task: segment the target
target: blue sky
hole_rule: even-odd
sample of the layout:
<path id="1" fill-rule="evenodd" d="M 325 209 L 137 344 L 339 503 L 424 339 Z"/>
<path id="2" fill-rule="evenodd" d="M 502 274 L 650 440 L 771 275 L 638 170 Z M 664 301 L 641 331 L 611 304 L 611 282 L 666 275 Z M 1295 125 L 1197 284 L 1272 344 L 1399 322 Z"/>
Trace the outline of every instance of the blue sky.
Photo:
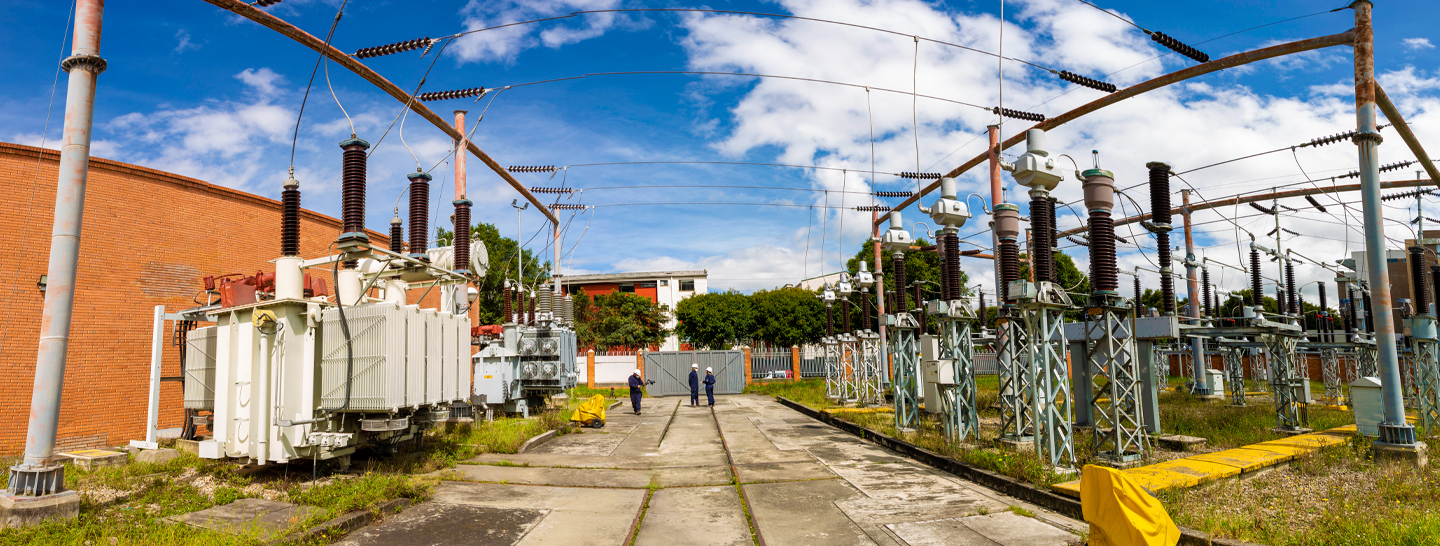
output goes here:
<path id="1" fill-rule="evenodd" d="M 503 165 L 556 165 L 648 161 L 739 161 L 823 166 L 847 171 L 708 165 L 640 165 L 575 167 L 560 175 L 516 174 L 525 184 L 596 188 L 568 200 L 597 207 L 566 221 L 567 273 L 703 268 L 711 270 L 712 288 L 768 288 L 837 269 L 863 238 L 869 214 L 839 209 L 870 203 L 871 123 L 875 126 L 874 162 L 882 173 L 917 170 L 915 120 L 919 126 L 919 171 L 947 171 L 984 149 L 979 135 L 994 117 L 979 109 L 920 97 L 852 88 L 807 82 L 722 76 L 630 75 L 602 76 L 515 88 L 482 99 L 430 102 L 442 116 L 467 108 L 472 121 L 490 105 L 473 139 Z M 111 2 L 106 13 L 102 54 L 109 62 L 97 95 L 94 153 L 275 197 L 285 176 L 295 118 L 316 55 L 288 39 L 201 1 Z M 911 38 L 840 26 L 744 15 L 650 13 L 582 16 L 468 36 L 449 45 L 429 75 L 424 90 L 502 86 L 607 71 L 684 70 L 763 73 L 830 80 L 908 91 L 991 107 L 1000 99 L 994 58 L 926 42 L 918 50 Z M 1111 107 L 1051 133 L 1051 146 L 1088 164 L 1091 149 L 1126 187 L 1142 181 L 1145 161 L 1164 160 L 1182 170 L 1347 130 L 1354 125 L 1350 48 L 1334 48 L 1200 78 Z M 999 1 L 838 0 L 714 1 L 702 4 L 599 0 L 448 2 L 358 2 L 349 3 L 332 42 L 343 51 L 588 9 L 686 7 L 783 13 L 870 25 L 993 51 L 999 47 Z M 1072 0 L 1025 0 L 1005 3 L 1005 54 L 1126 85 L 1194 64 L 1160 48 L 1129 24 Z M 307 209 L 338 214 L 339 143 L 352 131 L 375 144 L 402 106 L 349 72 L 332 64 L 328 75 L 345 117 L 320 73 L 311 89 L 294 157 Z M 0 140 L 39 145 L 67 23 L 65 3 L 7 0 L 0 37 Z M 1377 69 L 1423 141 L 1440 143 L 1440 82 L 1432 1 L 1380 2 L 1375 12 Z M 1340 6 L 1298 1 L 1258 2 L 1215 0 L 1183 3 L 1115 0 L 1100 5 L 1193 45 L 1243 29 Z M 371 162 L 367 224 L 383 230 L 405 179 L 418 163 L 432 172 L 445 219 L 452 193 L 447 136 L 409 116 L 379 143 Z M 1356 168 L 1353 147 L 1345 144 L 1251 160 L 1186 176 L 1207 199 L 1305 182 L 1295 160 L 1312 176 L 1327 177 Z M 1102 96 L 1019 64 L 1006 63 L 1005 106 L 1054 115 Z M 1262 28 L 1197 45 L 1215 58 L 1276 43 L 1341 32 L 1353 23 L 1349 9 Z M 1286 225 L 1301 234 L 1285 244 L 1324 260 L 1358 248 L 1358 234 L 1341 217 L 1295 212 Z M 514 236 L 514 193 L 473 158 L 468 173 L 477 217 Z M 1199 243 L 1213 260 L 1237 262 L 1236 239 L 1249 239 L 1216 212 L 1196 216 Z M 323 38 L 339 2 L 290 0 L 266 10 Z M 411 52 L 363 61 L 402 87 L 412 89 L 433 59 Z M 48 146 L 58 138 L 65 89 L 63 76 L 49 112 Z M 1267 220 L 1234 210 L 1222 212 L 1263 237 Z M 1382 146 L 1382 162 L 1410 159 L 1397 137 Z M 881 190 L 913 189 L 912 183 L 881 173 L 872 182 Z M 1153 267 L 1146 255 L 1122 247 L 1121 267 Z M 746 203 L 796 206 L 628 205 L 677 202 Z M 1072 176 L 1055 193 L 1067 202 L 1080 196 Z M 980 171 L 961 177 L 964 192 L 981 191 Z M 527 241 L 543 218 L 532 210 L 523 214 Z M 1304 282 L 1330 276 L 1312 265 L 1299 272 Z M 966 269 L 979 281 L 991 277 L 986 263 Z M 982 233 L 986 219 L 980 214 L 961 234 Z M 1221 283 L 1239 289 L 1241 280 L 1231 271 Z M 1061 228 L 1079 224 L 1062 208 Z M 688 188 L 602 188 L 678 184 Z M 1149 206 L 1143 186 L 1129 195 Z M 1397 222 L 1388 231 L 1392 237 L 1408 236 Z M 529 244 L 538 251 L 548 243 L 544 235 Z M 1025 125 L 1006 123 L 1007 137 Z M 911 208 L 907 222 L 925 220 Z M 1387 209 L 1394 219 L 1414 213 Z M 1068 249 L 1084 265 L 1085 251 Z"/>

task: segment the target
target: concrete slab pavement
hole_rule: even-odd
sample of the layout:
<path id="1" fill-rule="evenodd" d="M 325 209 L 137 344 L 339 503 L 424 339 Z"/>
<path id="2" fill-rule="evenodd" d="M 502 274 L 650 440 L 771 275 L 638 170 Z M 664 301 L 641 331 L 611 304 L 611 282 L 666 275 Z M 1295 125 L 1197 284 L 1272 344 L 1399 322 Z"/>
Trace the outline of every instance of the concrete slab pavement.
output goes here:
<path id="1" fill-rule="evenodd" d="M 764 396 L 719 396 L 716 407 L 691 408 L 679 398 L 646 400 L 641 416 L 616 410 L 606 428 L 558 437 L 530 453 L 479 456 L 456 468 L 460 481 L 442 482 L 432 500 L 412 509 L 417 515 L 374 526 L 356 537 L 385 537 L 392 542 L 407 542 L 396 528 L 415 535 L 419 544 L 623 544 L 633 536 L 636 544 L 665 546 L 676 542 L 724 545 L 750 544 L 755 532 L 771 545 L 872 545 L 963 544 L 1066 545 L 1077 541 L 1086 524 L 1031 506 L 900 456 L 802 415 Z M 446 543 L 439 523 L 466 510 L 483 517 L 487 510 L 518 510 L 517 515 L 491 518 L 496 528 L 481 541 L 458 537 Z M 1008 512 L 1011 506 L 1023 506 L 1037 517 L 1020 517 Z"/>

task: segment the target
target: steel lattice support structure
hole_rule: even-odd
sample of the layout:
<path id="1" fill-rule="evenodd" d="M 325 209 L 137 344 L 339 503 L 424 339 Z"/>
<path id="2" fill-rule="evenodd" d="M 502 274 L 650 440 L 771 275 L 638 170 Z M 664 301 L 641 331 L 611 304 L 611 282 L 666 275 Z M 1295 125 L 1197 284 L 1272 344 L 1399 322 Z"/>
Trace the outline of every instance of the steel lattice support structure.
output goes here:
<path id="1" fill-rule="evenodd" d="M 1256 391 L 1264 390 L 1268 390 L 1272 377 L 1269 365 L 1269 355 L 1261 352 L 1255 352 L 1249 356 L 1247 362 L 1251 378 L 1254 382 Z M 1260 380 L 1263 376 L 1265 381 Z"/>
<path id="2" fill-rule="evenodd" d="M 1030 369 L 1025 363 L 1030 360 L 1028 335 L 1022 323 L 1008 317 L 1001 317 L 997 322 L 998 341 L 997 372 L 999 383 L 999 402 L 1001 409 L 1001 425 L 999 437 L 1006 440 L 1026 442 L 1033 440 L 1033 416 L 1029 400 L 1033 394 L 1033 378 L 1029 375 Z"/>
<path id="3" fill-rule="evenodd" d="M 859 371 L 859 389 L 858 394 L 859 402 L 866 405 L 877 405 L 883 402 L 885 377 L 880 336 L 876 333 L 866 330 L 859 333 L 859 341 L 861 364 Z"/>
<path id="4" fill-rule="evenodd" d="M 1400 362 L 1402 381 L 1402 388 L 1403 404 L 1408 408 L 1418 407 L 1417 360 L 1417 354 L 1415 350 L 1415 342 L 1411 339 L 1411 344 L 1407 351 L 1400 354 Z"/>
<path id="5" fill-rule="evenodd" d="M 1324 386 L 1324 392 L 1322 396 L 1322 402 L 1327 405 L 1337 406 L 1343 405 L 1341 384 L 1340 353 L 1338 349 L 1329 348 L 1320 350 L 1320 356 L 1322 364 L 1322 378 Z"/>
<path id="6" fill-rule="evenodd" d="M 947 307 L 945 316 L 940 319 L 940 356 L 943 366 L 949 364 L 954 383 L 940 385 L 942 427 L 946 438 L 951 442 L 961 441 L 971 436 L 979 437 L 979 425 L 975 383 L 974 344 L 971 332 L 975 314 L 964 305 L 964 300 L 952 300 Z"/>
<path id="7" fill-rule="evenodd" d="M 1298 390 L 1305 379 L 1298 376 L 1296 362 L 1299 337 L 1280 333 L 1273 333 L 1260 336 L 1269 356 L 1270 384 L 1277 415 L 1277 428 L 1284 430 L 1300 430 L 1303 424 L 1299 410 Z"/>
<path id="8" fill-rule="evenodd" d="M 1226 372 L 1226 390 L 1232 406 L 1242 407 L 1247 405 L 1245 399 L 1246 392 L 1244 380 L 1243 355 L 1244 351 L 1243 347 L 1225 345 L 1222 341 L 1224 363 Z"/>
<path id="9" fill-rule="evenodd" d="M 843 388 L 841 379 L 843 362 L 841 357 L 839 340 L 835 337 L 827 336 L 822 339 L 824 368 L 825 372 L 826 397 L 833 400 L 842 400 L 843 394 Z"/>
<path id="10" fill-rule="evenodd" d="M 1434 427 L 1440 426 L 1440 354 L 1437 350 L 1436 319 L 1432 316 L 1418 315 L 1411 318 L 1411 347 L 1414 357 L 1414 367 L 1416 371 L 1417 403 L 1419 410 L 1418 429 L 1426 434 Z"/>
<path id="11" fill-rule="evenodd" d="M 1070 370 L 1065 356 L 1066 338 L 1063 328 L 1063 313 L 1068 304 L 1046 303 L 1043 296 L 1022 303 L 1026 332 L 1029 342 L 1029 362 L 1024 374 L 1032 379 L 1029 402 L 1029 412 L 1032 417 L 1032 429 L 1037 453 L 1053 466 L 1070 468 L 1076 465 L 1070 416 L 1072 400 L 1069 380 Z"/>
<path id="12" fill-rule="evenodd" d="M 1084 323 L 1088 342 L 1087 358 L 1090 369 L 1094 371 L 1089 399 L 1094 420 L 1094 450 L 1097 456 L 1111 463 L 1127 463 L 1142 458 L 1146 449 L 1146 437 L 1141 417 L 1139 364 L 1136 358 L 1136 342 L 1123 318 L 1130 309 L 1126 306 L 1098 306 L 1087 309 L 1092 318 Z"/>
<path id="13" fill-rule="evenodd" d="M 899 312 L 887 317 L 887 325 L 890 336 L 890 352 L 893 363 L 892 389 L 894 394 L 895 424 L 897 429 L 914 429 L 917 423 L 919 408 L 920 369 L 919 350 L 917 335 L 918 323 L 909 312 Z"/>
<path id="14" fill-rule="evenodd" d="M 863 368 L 862 356 L 859 344 L 859 340 L 856 336 L 846 333 L 837 337 L 840 348 L 839 387 L 840 394 L 839 400 L 843 402 L 853 402 L 860 399 L 860 377 L 859 370 Z"/>

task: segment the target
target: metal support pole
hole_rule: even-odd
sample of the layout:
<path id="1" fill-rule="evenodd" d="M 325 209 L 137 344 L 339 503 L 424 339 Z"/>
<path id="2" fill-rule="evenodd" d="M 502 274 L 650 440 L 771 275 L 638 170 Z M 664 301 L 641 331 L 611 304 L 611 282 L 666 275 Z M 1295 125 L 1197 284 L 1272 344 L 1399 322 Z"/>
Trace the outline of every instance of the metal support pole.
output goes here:
<path id="1" fill-rule="evenodd" d="M 71 323 L 89 159 L 97 78 L 107 67 L 106 61 L 99 57 L 104 0 L 77 0 L 72 56 L 62 61 L 61 66 L 68 74 L 66 104 L 52 236 L 47 273 L 48 283 L 41 317 L 36 366 L 23 463 L 11 468 L 8 492 L 10 496 L 35 497 L 64 493 L 64 467 L 55 461 L 54 455 Z"/>
<path id="2" fill-rule="evenodd" d="M 1199 288 L 1196 274 L 1198 262 L 1194 252 L 1194 241 L 1192 231 L 1192 220 L 1190 208 L 1190 189 L 1182 189 L 1182 209 L 1183 227 L 1186 250 L 1185 264 L 1187 271 L 1187 287 L 1190 304 L 1190 316 L 1197 319 L 1196 324 L 1201 323 L 1198 319 L 1202 316 L 1200 311 Z M 1194 378 L 1193 394 L 1202 396 L 1211 394 L 1209 386 L 1206 382 L 1205 371 L 1206 366 L 1203 350 L 1203 339 L 1194 336 L 1191 340 L 1192 361 Z"/>
<path id="3" fill-rule="evenodd" d="M 1383 139 L 1376 130 L 1376 108 L 1373 39 L 1370 0 L 1357 0 L 1350 6 L 1355 10 L 1354 45 L 1357 124 L 1358 130 L 1354 140 L 1359 149 L 1359 171 L 1361 179 L 1368 279 L 1374 313 L 1375 332 L 1381 382 L 1384 420 L 1379 426 L 1379 444 L 1403 445 L 1418 451 L 1414 429 L 1406 420 L 1401 386 L 1396 336 L 1386 256 L 1383 213 L 1380 192 L 1378 146 Z"/>
<path id="4" fill-rule="evenodd" d="M 158 449 L 158 444 L 157 432 L 159 404 L 159 392 L 163 354 L 163 341 L 165 306 L 159 305 L 154 307 L 153 323 L 151 364 L 145 444 L 143 447 L 149 449 Z"/>

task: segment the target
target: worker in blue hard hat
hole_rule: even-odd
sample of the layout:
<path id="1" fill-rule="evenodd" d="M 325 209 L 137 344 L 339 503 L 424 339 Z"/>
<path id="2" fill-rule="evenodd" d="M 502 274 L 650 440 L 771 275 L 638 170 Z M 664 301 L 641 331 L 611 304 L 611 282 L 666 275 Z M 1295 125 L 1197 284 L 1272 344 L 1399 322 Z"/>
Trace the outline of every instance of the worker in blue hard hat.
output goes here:
<path id="1" fill-rule="evenodd" d="M 637 415 L 641 415 L 641 407 L 642 387 L 644 383 L 641 377 L 641 370 L 637 368 L 629 378 L 628 383 L 630 396 L 634 413 Z"/>
<path id="2" fill-rule="evenodd" d="M 704 382 L 709 407 L 713 407 L 715 405 L 714 392 L 714 386 L 716 379 L 713 373 L 713 369 L 707 366 L 706 371 L 706 375 Z"/>
<path id="3" fill-rule="evenodd" d="M 690 390 L 690 394 L 691 406 L 694 407 L 698 406 L 698 395 L 700 380 L 698 374 L 698 363 L 692 363 L 692 369 L 688 378 Z"/>

